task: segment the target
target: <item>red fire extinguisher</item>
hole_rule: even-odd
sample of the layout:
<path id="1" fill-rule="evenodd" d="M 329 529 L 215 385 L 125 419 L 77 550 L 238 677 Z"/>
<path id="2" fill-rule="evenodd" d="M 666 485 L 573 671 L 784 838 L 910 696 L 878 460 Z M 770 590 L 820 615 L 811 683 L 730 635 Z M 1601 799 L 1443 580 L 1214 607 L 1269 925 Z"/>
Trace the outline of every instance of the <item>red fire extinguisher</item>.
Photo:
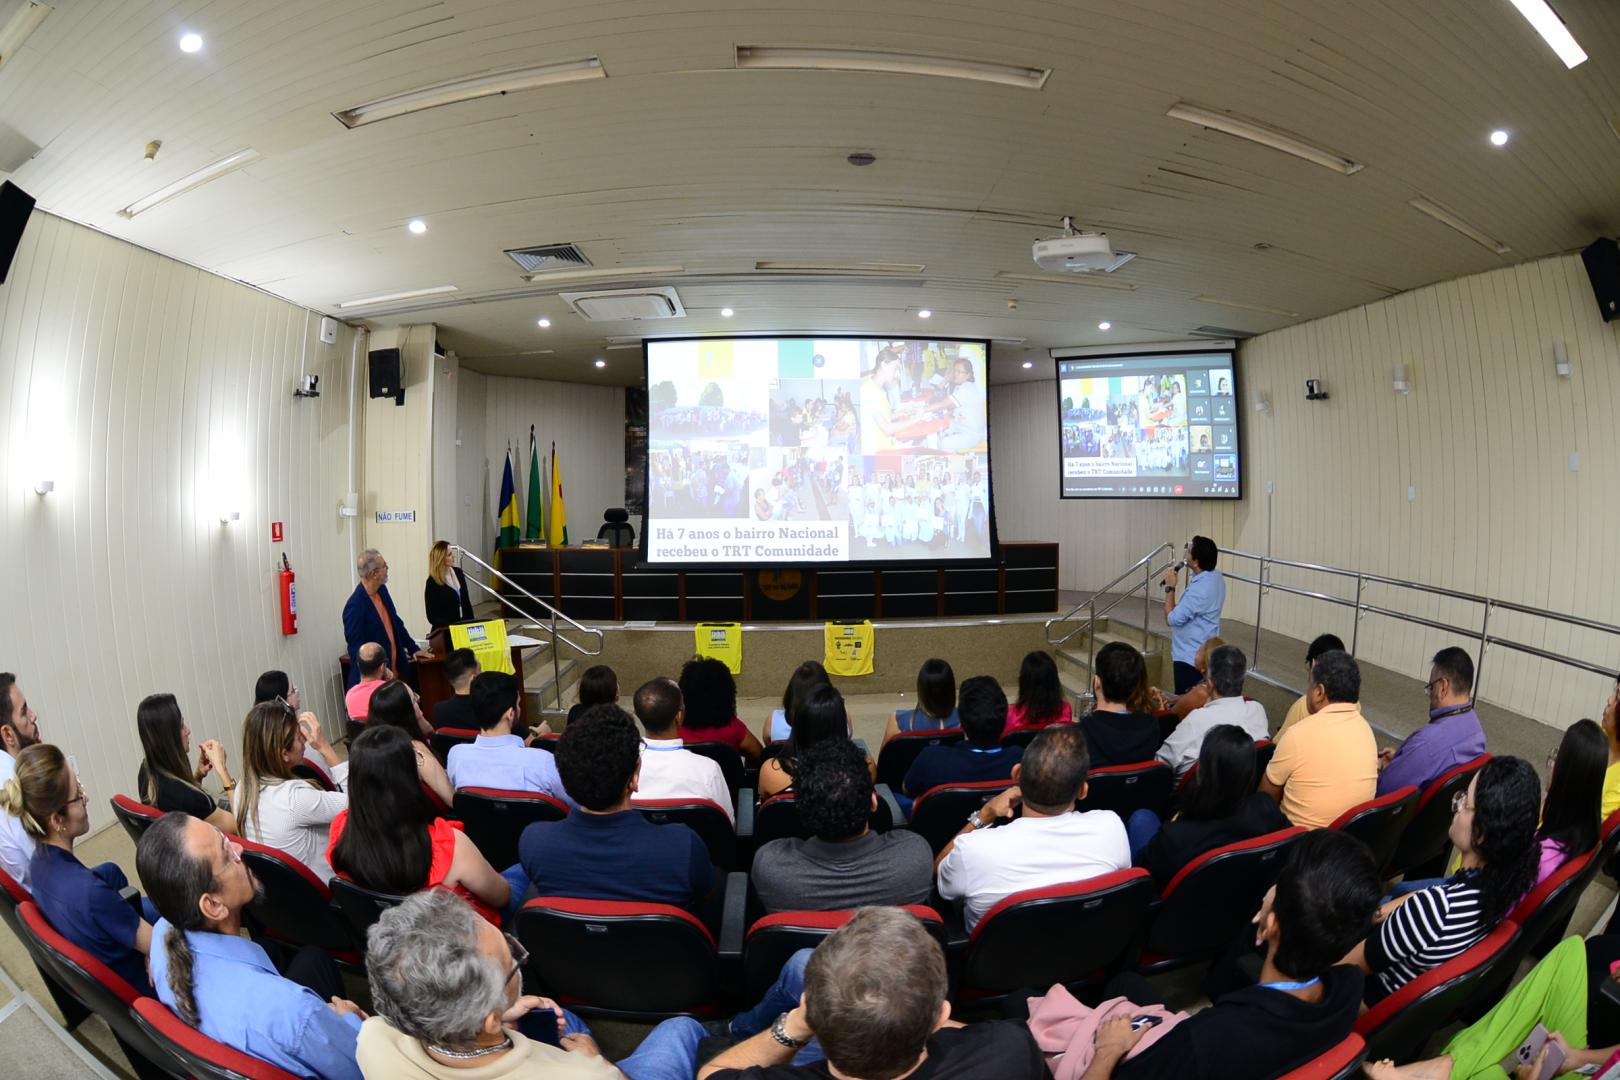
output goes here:
<path id="1" fill-rule="evenodd" d="M 281 618 L 283 636 L 289 636 L 297 634 L 297 615 L 295 574 L 291 569 L 285 553 L 282 553 L 282 568 L 279 574 Z"/>

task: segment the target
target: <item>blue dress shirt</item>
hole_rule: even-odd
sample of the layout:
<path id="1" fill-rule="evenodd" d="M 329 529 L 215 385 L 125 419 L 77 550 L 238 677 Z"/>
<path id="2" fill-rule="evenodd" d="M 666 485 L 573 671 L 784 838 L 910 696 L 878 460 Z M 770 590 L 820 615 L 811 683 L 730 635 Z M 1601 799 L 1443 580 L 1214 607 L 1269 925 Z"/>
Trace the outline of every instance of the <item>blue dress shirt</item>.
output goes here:
<path id="1" fill-rule="evenodd" d="M 566 793 L 556 766 L 554 754 L 542 749 L 524 746 L 523 739 L 516 735 L 488 736 L 480 734 L 473 743 L 453 746 L 449 752 L 447 762 L 447 776 L 456 789 L 479 787 L 543 793 L 563 801 L 571 807 L 576 805 Z"/>
<path id="2" fill-rule="evenodd" d="M 134 949 L 141 918 L 117 891 L 128 884 L 125 874 L 113 863 L 87 869 L 76 856 L 53 845 L 38 844 L 30 866 L 33 898 L 46 918 L 66 939 L 95 956 L 144 996 L 153 993 L 146 971 L 146 958 Z"/>
<path id="3" fill-rule="evenodd" d="M 1191 578 L 1185 591 L 1167 617 L 1172 630 L 1172 655 L 1174 661 L 1194 666 L 1198 650 L 1207 640 L 1219 634 L 1221 614 L 1224 606 L 1225 594 L 1224 578 L 1217 569 L 1195 573 Z"/>
<path id="4" fill-rule="evenodd" d="M 312 991 L 279 975 L 261 946 L 244 937 L 206 932 L 185 932 L 193 958 L 193 991 L 204 1035 L 300 1076 L 332 1080 L 364 1080 L 355 1056 L 361 1019 L 353 1014 L 338 1015 Z M 159 1000 L 173 1009 L 174 997 L 168 981 L 166 939 L 171 924 L 161 919 L 154 928 L 150 965 Z"/>

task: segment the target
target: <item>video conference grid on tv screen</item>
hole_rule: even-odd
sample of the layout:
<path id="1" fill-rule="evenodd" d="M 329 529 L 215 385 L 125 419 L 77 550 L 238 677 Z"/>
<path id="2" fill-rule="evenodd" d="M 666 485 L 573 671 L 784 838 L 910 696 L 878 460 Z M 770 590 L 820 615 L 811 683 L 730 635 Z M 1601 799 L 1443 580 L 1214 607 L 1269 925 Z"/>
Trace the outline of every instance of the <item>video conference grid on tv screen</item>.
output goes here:
<path id="1" fill-rule="evenodd" d="M 670 563 L 826 563 L 987 558 L 991 553 L 987 405 L 987 344 L 980 341 L 838 337 L 784 337 L 654 341 L 646 342 L 648 405 L 648 502 L 644 536 L 646 561 Z"/>
<path id="2" fill-rule="evenodd" d="M 1239 448 L 1240 413 L 1231 352 L 1203 354 L 1159 354 L 1058 360 L 1060 427 L 1061 493 L 1064 497 L 1191 498 L 1238 499 L 1241 495 Z"/>

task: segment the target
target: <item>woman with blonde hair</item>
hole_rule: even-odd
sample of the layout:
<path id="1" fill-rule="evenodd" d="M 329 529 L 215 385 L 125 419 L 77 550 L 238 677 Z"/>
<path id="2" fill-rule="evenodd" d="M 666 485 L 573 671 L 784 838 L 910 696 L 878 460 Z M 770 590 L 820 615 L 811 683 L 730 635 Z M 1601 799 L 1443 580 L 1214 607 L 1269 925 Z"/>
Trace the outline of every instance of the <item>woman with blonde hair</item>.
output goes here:
<path id="1" fill-rule="evenodd" d="M 431 627 L 434 631 L 453 624 L 472 621 L 476 619 L 466 578 L 458 568 L 455 550 L 447 541 L 439 540 L 431 547 L 429 559 L 429 573 L 424 592 L 424 608 Z"/>
<path id="2" fill-rule="evenodd" d="M 243 726 L 242 776 L 233 806 L 244 838 L 277 849 L 298 860 L 325 883 L 334 875 L 325 857 L 331 820 L 349 806 L 345 788 L 349 764 L 338 759 L 313 713 L 298 715 L 283 700 L 256 704 L 248 713 Z M 293 768 L 304 762 L 306 745 L 319 752 L 338 791 L 327 791 L 311 781 L 294 776 Z"/>
<path id="3" fill-rule="evenodd" d="M 28 869 L 33 899 L 52 926 L 70 941 L 97 957 L 141 994 L 154 996 L 146 965 L 156 914 L 148 908 L 144 919 L 119 893 L 129 884 L 126 875 L 112 862 L 87 869 L 74 854 L 74 841 L 89 832 L 88 798 L 71 761 L 53 744 L 34 744 L 18 753 L 14 776 L 0 785 L 0 810 L 19 818 L 25 832 L 37 843 Z"/>

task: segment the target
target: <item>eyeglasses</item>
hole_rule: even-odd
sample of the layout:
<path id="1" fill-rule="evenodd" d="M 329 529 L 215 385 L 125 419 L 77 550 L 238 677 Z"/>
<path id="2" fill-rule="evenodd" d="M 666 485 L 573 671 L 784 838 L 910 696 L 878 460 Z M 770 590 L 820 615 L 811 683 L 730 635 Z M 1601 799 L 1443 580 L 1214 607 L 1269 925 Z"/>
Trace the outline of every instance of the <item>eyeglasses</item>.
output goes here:
<path id="1" fill-rule="evenodd" d="M 72 806 L 76 803 L 87 803 L 88 795 L 81 782 L 77 787 L 76 796 L 64 805 L 64 809 Z"/>
<path id="2" fill-rule="evenodd" d="M 1445 680 L 1443 679 L 1436 679 L 1424 684 L 1423 689 L 1424 695 L 1428 695 L 1432 688 Z"/>
<path id="3" fill-rule="evenodd" d="M 1453 814 L 1460 813 L 1465 807 L 1470 810 L 1474 808 L 1468 805 L 1468 792 L 1464 790 L 1455 793 L 1452 800 L 1452 810 Z"/>
<path id="4" fill-rule="evenodd" d="M 510 950 L 514 964 L 513 968 L 508 973 L 503 983 L 508 982 L 526 965 L 530 957 L 528 952 L 516 937 L 508 933 L 503 934 Z"/>

